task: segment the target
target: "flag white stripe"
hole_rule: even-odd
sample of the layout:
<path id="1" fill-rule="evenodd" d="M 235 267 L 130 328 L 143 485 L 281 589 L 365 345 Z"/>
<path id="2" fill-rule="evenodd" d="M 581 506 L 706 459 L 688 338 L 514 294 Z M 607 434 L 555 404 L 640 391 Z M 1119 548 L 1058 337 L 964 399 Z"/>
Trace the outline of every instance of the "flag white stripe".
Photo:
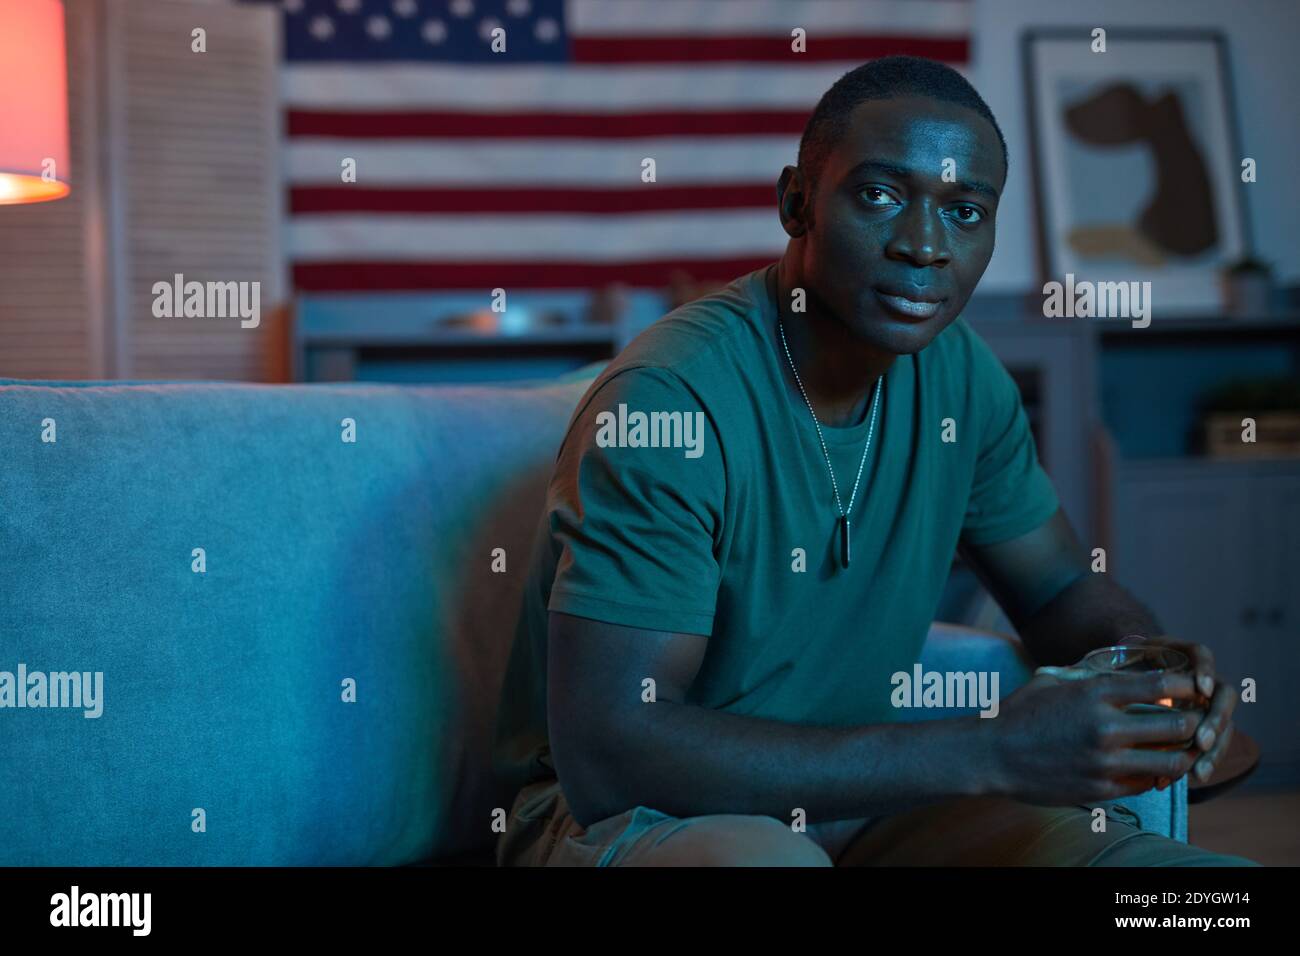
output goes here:
<path id="1" fill-rule="evenodd" d="M 773 210 L 708 210 L 609 216 L 547 215 L 543 216 L 479 215 L 374 216 L 362 214 L 300 215 L 289 219 L 288 238 L 293 260 L 304 263 L 337 260 L 384 261 L 536 261 L 582 259 L 597 262 L 671 257 L 764 255 L 781 252 L 787 239 Z"/>
<path id="2" fill-rule="evenodd" d="M 403 185 L 481 185 L 622 186 L 652 190 L 658 184 L 725 183 L 772 180 L 773 187 L 783 165 L 797 161 L 798 135 L 767 136 L 750 136 L 712 140 L 684 137 L 605 141 L 575 140 L 431 140 L 364 141 L 298 138 L 289 141 L 284 151 L 289 184 L 341 185 L 342 159 L 355 158 L 359 186 Z M 654 158 L 656 183 L 642 183 L 642 160 Z"/>
<path id="3" fill-rule="evenodd" d="M 793 3 L 785 0 L 665 0 L 570 0 L 567 28 L 571 35 L 623 36 L 643 34 L 723 35 L 756 34 L 788 35 L 796 25 L 808 30 L 810 44 L 818 34 L 842 35 L 846 34 L 911 35 L 927 37 L 957 37 L 969 34 L 971 22 L 970 3 L 965 0 L 823 0 L 813 3 Z"/>
<path id="4" fill-rule="evenodd" d="M 466 111 L 621 112 L 644 109 L 768 109 L 811 108 L 840 76 L 860 65 L 862 61 L 833 61 L 804 65 L 671 65 L 660 67 L 447 65 L 443 64 L 289 65 L 283 71 L 283 95 L 287 108 L 340 110 L 372 108 L 387 111 L 438 109 Z"/>

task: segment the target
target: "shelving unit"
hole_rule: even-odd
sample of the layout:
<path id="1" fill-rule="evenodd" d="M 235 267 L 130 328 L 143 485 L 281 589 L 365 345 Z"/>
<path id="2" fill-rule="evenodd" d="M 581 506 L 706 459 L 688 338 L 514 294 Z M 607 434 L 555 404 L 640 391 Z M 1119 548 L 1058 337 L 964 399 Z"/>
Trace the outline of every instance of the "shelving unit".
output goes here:
<path id="1" fill-rule="evenodd" d="M 294 380 L 310 382 L 353 381 L 422 384 L 517 381 L 559 375 L 595 361 L 613 358 L 635 334 L 663 313 L 661 296 L 639 289 L 628 294 L 628 309 L 613 323 L 584 322 L 590 302 L 585 294 L 545 292 L 518 293 L 510 298 L 506 313 L 490 313 L 485 295 L 468 295 L 306 296 L 295 302 L 293 342 Z M 475 313 L 492 329 L 475 329 L 451 320 Z"/>
<path id="2" fill-rule="evenodd" d="M 505 381 L 558 375 L 597 360 L 610 358 L 619 350 L 620 330 L 610 326 L 563 326 L 513 334 L 486 333 L 459 329 L 420 331 L 400 329 L 377 329 L 361 335 L 355 332 L 310 334 L 301 338 L 302 378 L 307 381 L 372 381 L 393 383 Z"/>
<path id="3" fill-rule="evenodd" d="M 1116 489 L 1115 542 L 1111 572 L 1153 609 L 1169 632 L 1212 648 L 1220 674 L 1239 689 L 1243 678 L 1252 678 L 1257 684 L 1257 702 L 1238 704 L 1233 720 L 1259 743 L 1264 756 L 1252 786 L 1300 784 L 1300 720 L 1294 712 L 1292 689 L 1300 678 L 1300 596 L 1295 568 L 1300 555 L 1300 460 L 1230 460 L 1165 458 L 1120 462 L 1114 477 Z"/>

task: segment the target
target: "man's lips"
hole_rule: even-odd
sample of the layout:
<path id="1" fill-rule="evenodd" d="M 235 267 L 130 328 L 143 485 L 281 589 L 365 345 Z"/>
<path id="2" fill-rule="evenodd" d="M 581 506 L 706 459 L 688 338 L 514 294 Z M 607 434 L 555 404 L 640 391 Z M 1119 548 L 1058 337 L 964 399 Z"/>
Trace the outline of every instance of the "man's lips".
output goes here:
<path id="1" fill-rule="evenodd" d="M 937 314 L 942 303 L 943 299 L 930 293 L 921 293 L 896 289 L 876 288 L 874 291 L 879 301 L 890 311 L 910 319 L 927 319 Z"/>

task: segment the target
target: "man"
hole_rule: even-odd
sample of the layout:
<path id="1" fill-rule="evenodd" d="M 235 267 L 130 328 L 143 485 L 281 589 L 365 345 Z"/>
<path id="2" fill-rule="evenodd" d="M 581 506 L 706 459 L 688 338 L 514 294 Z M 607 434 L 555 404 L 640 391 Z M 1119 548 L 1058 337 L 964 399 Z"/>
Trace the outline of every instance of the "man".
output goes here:
<path id="1" fill-rule="evenodd" d="M 1136 632 L 1170 644 L 1146 610 L 1103 574 L 1093 574 L 1040 464 L 1014 382 L 959 315 L 991 258 L 998 201 L 1007 173 L 1006 147 L 990 110 L 959 74 L 933 61 L 896 57 L 871 62 L 845 75 L 821 99 L 804 132 L 796 167 L 785 166 L 778 181 L 778 213 L 790 240 L 782 259 L 664 317 L 615 358 L 580 400 L 557 458 L 501 701 L 496 747 L 497 766 L 520 788 L 497 851 L 501 865 L 828 865 L 832 863 L 1223 865 L 1247 864 L 1139 830 L 1116 813 L 1097 834 L 1088 807 L 1211 769 L 1229 741 L 1233 691 L 1216 682 L 1208 650 L 1189 646 L 1209 714 L 1128 715 L 1125 704 L 1196 696 L 1193 679 L 1150 674 L 1076 681 L 1072 669 L 1045 671 L 1003 702 L 998 716 L 911 723 L 891 704 L 891 674 L 913 670 L 957 547 L 1007 612 L 1039 665 L 1065 665 Z M 1195 747 L 1170 752 L 1139 746 L 1195 736 Z"/>

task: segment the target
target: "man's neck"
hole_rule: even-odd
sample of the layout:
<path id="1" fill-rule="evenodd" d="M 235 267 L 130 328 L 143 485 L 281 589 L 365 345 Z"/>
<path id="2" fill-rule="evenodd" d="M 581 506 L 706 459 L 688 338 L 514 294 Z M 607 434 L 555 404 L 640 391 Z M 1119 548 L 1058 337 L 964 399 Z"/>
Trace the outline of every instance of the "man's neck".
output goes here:
<path id="1" fill-rule="evenodd" d="M 820 423 L 834 427 L 853 426 L 864 420 L 877 380 L 888 371 L 896 356 L 862 342 L 834 317 L 825 314 L 818 303 L 805 296 L 806 311 L 799 313 L 790 312 L 791 292 L 801 284 L 784 258 L 769 276 L 768 293 L 773 296 L 789 349 L 801 381 Z M 789 388 L 798 396 L 799 390 L 781 348 L 781 363 Z"/>

